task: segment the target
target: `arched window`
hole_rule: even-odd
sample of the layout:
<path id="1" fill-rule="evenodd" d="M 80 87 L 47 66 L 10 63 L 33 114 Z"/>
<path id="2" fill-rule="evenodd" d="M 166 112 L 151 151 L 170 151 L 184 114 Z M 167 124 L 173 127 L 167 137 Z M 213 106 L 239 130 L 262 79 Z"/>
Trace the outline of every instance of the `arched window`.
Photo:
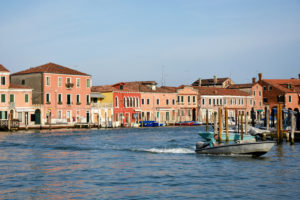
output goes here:
<path id="1" fill-rule="evenodd" d="M 123 107 L 126 107 L 126 98 L 124 96 L 123 101 Z"/>
<path id="2" fill-rule="evenodd" d="M 130 107 L 134 106 L 133 105 L 132 98 L 130 96 Z"/>
<path id="3" fill-rule="evenodd" d="M 133 107 L 136 107 L 136 100 L 133 96 Z"/>
<path id="4" fill-rule="evenodd" d="M 130 107 L 130 100 L 127 96 L 127 107 Z"/>
<path id="5" fill-rule="evenodd" d="M 140 99 L 136 98 L 136 107 L 139 107 L 139 100 Z"/>

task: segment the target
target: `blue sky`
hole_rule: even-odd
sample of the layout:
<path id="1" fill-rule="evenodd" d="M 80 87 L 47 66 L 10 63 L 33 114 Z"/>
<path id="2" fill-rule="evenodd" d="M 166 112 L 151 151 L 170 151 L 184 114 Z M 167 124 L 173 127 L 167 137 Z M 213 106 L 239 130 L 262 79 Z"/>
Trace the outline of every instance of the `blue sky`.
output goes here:
<path id="1" fill-rule="evenodd" d="M 300 71 L 300 1 L 296 0 L 148 0 L 102 0 L 62 1 L 0 0 L 0 63 L 11 71 L 15 72 L 47 63 L 52 62 L 79 70 L 92 75 L 94 85 L 110 84 L 122 81 L 154 80 L 161 84 L 163 73 L 165 84 L 174 86 L 191 83 L 198 78 L 210 78 L 215 75 L 219 77 L 231 77 L 236 83 L 243 83 L 250 82 L 252 77 L 261 72 L 264 78 L 286 78 L 297 77 Z"/>

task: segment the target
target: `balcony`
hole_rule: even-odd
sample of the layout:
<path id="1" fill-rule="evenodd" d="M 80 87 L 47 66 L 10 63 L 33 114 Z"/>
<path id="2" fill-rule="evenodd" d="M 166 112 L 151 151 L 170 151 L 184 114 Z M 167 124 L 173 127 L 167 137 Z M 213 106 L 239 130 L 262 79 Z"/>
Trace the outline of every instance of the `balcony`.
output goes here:
<path id="1" fill-rule="evenodd" d="M 113 106 L 113 104 L 111 103 L 91 103 L 91 107 L 94 108 L 112 108 Z"/>
<path id="2" fill-rule="evenodd" d="M 74 86 L 74 84 L 72 83 L 66 83 L 66 88 L 68 89 L 72 89 Z"/>

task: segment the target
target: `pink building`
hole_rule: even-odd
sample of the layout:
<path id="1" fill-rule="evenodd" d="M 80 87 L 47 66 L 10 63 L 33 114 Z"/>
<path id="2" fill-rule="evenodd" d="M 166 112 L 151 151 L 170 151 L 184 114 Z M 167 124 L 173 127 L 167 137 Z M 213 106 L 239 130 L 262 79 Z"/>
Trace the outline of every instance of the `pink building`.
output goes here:
<path id="1" fill-rule="evenodd" d="M 90 112 L 91 76 L 87 74 L 53 63 L 49 63 L 43 65 L 15 73 L 11 75 L 11 82 L 17 84 L 33 88 L 32 102 L 35 107 L 35 124 L 42 124 L 40 125 L 49 124 L 63 124 L 72 125 L 75 123 L 89 123 L 90 119 Z"/>
<path id="2" fill-rule="evenodd" d="M 192 86 L 179 86 L 177 90 L 177 109 L 178 113 L 177 116 L 177 121 L 199 121 L 197 116 L 198 114 L 197 108 L 198 106 L 198 90 L 196 89 Z"/>
<path id="3" fill-rule="evenodd" d="M 218 111 L 219 108 L 223 109 L 228 107 L 228 114 L 230 118 L 234 119 L 238 115 L 245 114 L 246 111 L 249 115 L 250 118 L 250 111 L 253 105 L 253 96 L 251 96 L 246 92 L 235 89 L 216 88 L 208 87 L 200 87 L 194 86 L 198 91 L 198 100 L 200 121 L 205 122 L 206 120 L 206 113 L 208 109 L 209 115 L 209 121 L 212 122 L 212 116 L 214 112 Z"/>
<path id="4" fill-rule="evenodd" d="M 19 85 L 10 84 L 10 72 L 2 65 L 0 65 L 0 78 L 1 76 L 0 85 L 0 120 L 6 120 L 10 119 L 11 120 L 15 119 L 19 121 L 19 125 L 22 126 L 30 125 L 32 124 L 30 116 L 35 112 L 32 106 L 32 89 L 28 87 Z"/>

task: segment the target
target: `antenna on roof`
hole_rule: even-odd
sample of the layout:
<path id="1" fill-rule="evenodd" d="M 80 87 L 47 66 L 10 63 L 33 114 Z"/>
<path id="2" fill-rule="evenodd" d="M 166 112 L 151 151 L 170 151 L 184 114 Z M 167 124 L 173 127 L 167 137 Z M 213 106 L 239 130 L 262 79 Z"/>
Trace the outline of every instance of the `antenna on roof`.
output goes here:
<path id="1" fill-rule="evenodd" d="M 162 75 L 161 82 L 161 86 L 165 86 L 166 82 L 165 84 L 164 71 L 164 67 L 166 66 L 162 65 L 161 70 L 162 68 Z"/>

